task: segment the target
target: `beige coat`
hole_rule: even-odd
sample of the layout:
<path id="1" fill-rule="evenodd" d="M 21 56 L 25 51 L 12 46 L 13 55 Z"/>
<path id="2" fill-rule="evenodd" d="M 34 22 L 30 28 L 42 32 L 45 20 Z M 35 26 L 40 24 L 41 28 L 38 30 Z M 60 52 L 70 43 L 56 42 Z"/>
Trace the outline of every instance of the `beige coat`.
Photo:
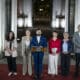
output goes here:
<path id="1" fill-rule="evenodd" d="M 5 45 L 4 43 L 5 51 L 5 56 L 8 56 L 17 57 L 17 41 L 15 39 L 12 43 L 12 45 L 11 49 L 16 48 L 14 51 L 13 50 L 11 54 L 6 48 L 9 48 L 10 42 L 6 40 L 5 41 Z"/>
<path id="2" fill-rule="evenodd" d="M 28 47 L 26 44 L 27 43 L 26 36 L 23 37 L 22 38 L 22 51 L 23 63 L 23 74 L 26 74 L 27 72 L 27 63 L 28 65 L 28 74 L 31 75 L 32 75 L 32 65 L 31 56 L 30 43 Z"/>

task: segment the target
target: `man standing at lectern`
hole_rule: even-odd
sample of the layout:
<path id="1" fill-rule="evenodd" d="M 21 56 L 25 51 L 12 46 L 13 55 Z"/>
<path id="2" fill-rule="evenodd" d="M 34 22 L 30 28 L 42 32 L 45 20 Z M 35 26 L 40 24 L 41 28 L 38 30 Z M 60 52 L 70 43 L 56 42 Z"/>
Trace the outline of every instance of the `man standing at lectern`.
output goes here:
<path id="1" fill-rule="evenodd" d="M 36 32 L 36 36 L 33 37 L 31 43 L 31 49 L 34 62 L 34 66 L 35 76 L 35 80 L 41 80 L 41 76 L 43 65 L 42 66 L 43 62 L 44 52 L 48 51 L 47 50 L 47 42 L 45 37 L 43 36 L 42 35 L 42 31 L 39 29 L 37 29 Z"/>

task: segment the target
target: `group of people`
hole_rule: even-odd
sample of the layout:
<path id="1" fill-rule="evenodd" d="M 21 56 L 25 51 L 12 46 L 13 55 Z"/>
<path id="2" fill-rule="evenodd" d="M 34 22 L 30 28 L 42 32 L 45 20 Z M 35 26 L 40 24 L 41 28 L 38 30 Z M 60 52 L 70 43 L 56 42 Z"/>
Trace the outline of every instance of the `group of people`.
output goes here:
<path id="1" fill-rule="evenodd" d="M 64 77 L 65 76 L 69 75 L 70 67 L 70 61 L 71 55 L 69 55 L 73 52 L 73 48 L 74 46 L 74 51 L 76 59 L 75 76 L 78 76 L 79 74 L 79 70 L 80 54 L 80 39 L 79 41 L 80 37 L 80 24 L 78 27 L 78 31 L 74 33 L 73 39 L 68 38 L 70 37 L 68 32 L 64 32 L 63 34 L 63 38 L 62 40 L 58 38 L 58 32 L 54 31 L 52 33 L 52 38 L 48 41 L 45 39 L 47 38 L 42 35 L 42 31 L 39 29 L 36 30 L 36 36 L 31 37 L 31 33 L 30 30 L 26 30 L 25 35 L 26 36 L 22 37 L 22 43 L 21 41 L 22 46 L 22 50 L 23 64 L 23 68 L 22 73 L 24 77 L 28 71 L 28 75 L 31 76 L 32 74 L 32 58 L 33 56 L 34 68 L 34 74 L 35 74 L 34 76 L 35 80 L 41 80 L 42 75 L 43 63 L 44 54 L 46 54 L 47 50 L 49 54 L 48 65 L 48 74 L 52 76 L 53 77 L 54 77 L 58 75 L 58 64 L 59 54 L 61 57 L 61 73 Z M 16 58 L 17 56 L 17 40 L 15 38 L 14 32 L 10 31 L 8 35 L 5 40 L 5 55 L 7 59 L 9 72 L 8 76 L 15 75 L 17 75 Z"/>

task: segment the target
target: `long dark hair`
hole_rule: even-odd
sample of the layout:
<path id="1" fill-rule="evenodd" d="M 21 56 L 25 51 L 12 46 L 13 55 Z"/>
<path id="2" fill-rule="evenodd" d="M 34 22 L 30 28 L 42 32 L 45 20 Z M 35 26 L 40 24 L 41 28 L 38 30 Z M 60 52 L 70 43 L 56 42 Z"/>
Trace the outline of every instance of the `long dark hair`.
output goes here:
<path id="1" fill-rule="evenodd" d="M 9 41 L 13 41 L 15 39 L 15 35 L 13 31 L 9 31 L 7 35 L 6 36 L 6 40 Z M 10 34 L 10 33 L 14 34 L 12 35 L 12 39 L 9 38 Z"/>

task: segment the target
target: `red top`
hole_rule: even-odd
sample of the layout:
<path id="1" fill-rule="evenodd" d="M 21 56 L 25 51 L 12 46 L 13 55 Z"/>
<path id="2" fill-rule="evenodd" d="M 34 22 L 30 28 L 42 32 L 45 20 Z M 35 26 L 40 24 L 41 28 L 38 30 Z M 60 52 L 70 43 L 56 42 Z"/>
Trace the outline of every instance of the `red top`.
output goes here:
<path id="1" fill-rule="evenodd" d="M 49 42 L 49 51 L 51 55 L 52 53 L 52 48 L 57 48 L 57 53 L 56 51 L 57 54 L 60 53 L 61 44 L 61 40 L 60 39 L 56 39 L 55 41 L 52 39 L 50 39 Z"/>

